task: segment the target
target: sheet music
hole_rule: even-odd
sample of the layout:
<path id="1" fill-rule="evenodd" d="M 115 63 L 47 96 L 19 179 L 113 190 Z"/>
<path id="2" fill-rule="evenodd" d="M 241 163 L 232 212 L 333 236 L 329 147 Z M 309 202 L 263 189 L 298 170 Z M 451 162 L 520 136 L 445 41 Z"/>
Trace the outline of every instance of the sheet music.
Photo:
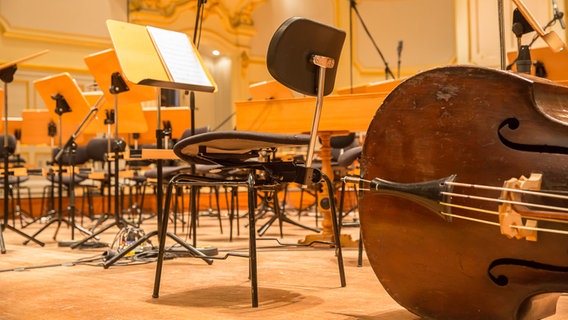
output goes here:
<path id="1" fill-rule="evenodd" d="M 206 72 L 196 51 L 190 42 L 188 37 L 183 33 L 147 26 L 148 31 L 153 42 L 173 82 L 195 85 L 210 87 L 214 86 L 210 80 Z"/>

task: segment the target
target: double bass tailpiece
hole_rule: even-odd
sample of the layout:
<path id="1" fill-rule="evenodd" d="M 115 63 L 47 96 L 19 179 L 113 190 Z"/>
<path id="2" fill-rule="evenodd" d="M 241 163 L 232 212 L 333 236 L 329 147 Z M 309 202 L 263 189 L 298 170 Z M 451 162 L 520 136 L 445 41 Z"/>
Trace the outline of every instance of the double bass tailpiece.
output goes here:
<path id="1" fill-rule="evenodd" d="M 446 221 L 451 223 L 451 216 L 442 214 L 442 212 L 451 212 L 451 207 L 446 205 L 451 202 L 451 197 L 447 196 L 451 191 L 453 187 L 448 183 L 455 181 L 456 175 L 452 175 L 441 179 L 430 181 L 414 183 L 401 183 L 393 182 L 378 178 L 370 180 L 365 180 L 358 177 L 350 176 L 343 177 L 344 183 L 360 183 L 358 184 L 369 183 L 369 188 L 367 190 L 373 193 L 383 195 L 391 195 L 406 199 L 423 206 L 428 209 L 436 213 Z"/>

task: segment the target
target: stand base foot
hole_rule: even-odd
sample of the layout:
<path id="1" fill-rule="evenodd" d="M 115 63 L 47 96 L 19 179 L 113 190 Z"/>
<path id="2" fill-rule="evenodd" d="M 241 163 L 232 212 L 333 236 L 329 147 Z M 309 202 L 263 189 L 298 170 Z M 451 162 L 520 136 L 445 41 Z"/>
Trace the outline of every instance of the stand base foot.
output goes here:
<path id="1" fill-rule="evenodd" d="M 209 246 L 199 246 L 194 248 L 201 253 L 206 256 L 217 256 L 219 252 L 217 247 Z M 169 253 L 172 253 L 179 257 L 185 257 L 194 256 L 194 254 L 186 249 L 186 248 L 181 248 L 170 249 L 166 251 Z"/>
<path id="2" fill-rule="evenodd" d="M 334 242 L 333 234 L 314 234 L 312 235 L 307 235 L 303 240 L 299 240 L 298 243 L 303 244 L 309 244 L 315 241 L 330 242 Z M 359 240 L 353 240 L 350 234 L 341 234 L 340 242 L 342 247 L 347 247 L 351 248 L 354 247 L 358 247 Z"/>
<path id="3" fill-rule="evenodd" d="M 84 242 L 81 240 L 70 240 L 66 241 L 59 241 L 58 243 L 58 247 L 62 247 L 87 248 L 102 248 L 109 247 L 109 244 L 107 243 L 96 241 L 88 242 Z"/>
<path id="4" fill-rule="evenodd" d="M 71 240 L 67 241 L 58 241 L 58 247 L 72 247 L 70 246 L 74 245 L 80 241 L 77 240 Z"/>

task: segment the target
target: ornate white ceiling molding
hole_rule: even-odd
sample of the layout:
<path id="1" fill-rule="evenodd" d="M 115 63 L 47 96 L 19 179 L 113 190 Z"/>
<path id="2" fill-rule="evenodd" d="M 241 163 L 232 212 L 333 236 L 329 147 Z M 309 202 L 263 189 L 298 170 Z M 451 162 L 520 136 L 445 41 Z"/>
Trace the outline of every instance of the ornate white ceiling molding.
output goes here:
<path id="1" fill-rule="evenodd" d="M 75 46 L 79 45 L 87 47 L 101 48 L 105 48 L 112 44 L 108 37 L 98 37 L 83 35 L 59 32 L 12 26 L 5 18 L 0 17 L 0 31 L 5 38 L 52 43 Z"/>
<path id="2" fill-rule="evenodd" d="M 155 14 L 166 17 L 169 17 L 173 15 L 178 7 L 194 0 L 128 0 L 129 9 L 130 13 L 141 12 L 152 14 Z"/>
<path id="3" fill-rule="evenodd" d="M 256 8 L 268 0 L 208 0 L 205 4 L 202 24 L 204 33 L 215 33 L 217 38 L 222 38 L 227 42 L 237 47 L 246 46 L 250 38 L 256 34 L 252 14 Z M 159 1 L 139 0 L 130 0 L 130 22 L 141 24 L 146 24 L 158 26 L 171 29 L 178 31 L 194 30 L 195 13 L 197 9 L 197 1 L 193 0 L 163 0 Z"/>

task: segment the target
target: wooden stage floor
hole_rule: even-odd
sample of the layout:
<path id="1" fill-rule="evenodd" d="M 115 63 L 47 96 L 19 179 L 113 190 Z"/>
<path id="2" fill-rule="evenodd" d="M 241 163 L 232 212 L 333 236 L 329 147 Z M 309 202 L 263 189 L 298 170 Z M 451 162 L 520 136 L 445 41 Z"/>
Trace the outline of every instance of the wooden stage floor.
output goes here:
<path id="1" fill-rule="evenodd" d="M 259 308 L 251 308 L 247 259 L 235 257 L 208 265 L 201 260 L 181 257 L 166 261 L 162 279 L 160 298 L 152 298 L 155 264 L 151 258 L 128 263 L 125 259 L 105 270 L 100 264 L 102 255 L 108 248 L 73 249 L 58 246 L 58 242 L 52 239 L 55 229 L 53 225 L 40 234 L 38 239 L 46 243 L 45 248 L 34 244 L 22 245 L 24 238 L 8 229 L 3 234 L 8 252 L 0 257 L 0 319 L 265 319 L 374 319 L 395 320 L 420 319 L 394 302 L 381 286 L 366 259 L 362 267 L 357 267 L 357 248 L 344 248 L 347 287 L 341 288 L 334 253 L 329 249 L 313 248 L 275 249 L 273 241 L 259 241 Z M 198 245 L 245 251 L 247 247 L 246 219 L 241 220 L 240 236 L 229 242 L 228 219 L 223 218 L 224 233 L 220 234 L 217 218 L 201 216 L 198 231 Z M 291 225 L 284 225 L 285 241 L 295 243 L 311 232 Z M 568 319 L 568 295 L 560 299 L 557 315 L 548 319 Z M 101 242 L 111 243 L 119 231 L 114 227 L 101 234 Z M 70 230 L 63 226 L 56 238 L 60 241 L 70 241 Z M 141 225 L 147 233 L 156 229 L 155 220 L 149 220 Z M 278 237 L 278 227 L 274 224 L 264 237 Z M 314 217 L 303 216 L 301 222 L 311 226 L 315 224 Z M 23 230 L 31 235 L 43 225 L 35 224 Z M 343 229 L 357 240 L 358 228 Z M 266 220 L 258 220 L 259 227 Z"/>

